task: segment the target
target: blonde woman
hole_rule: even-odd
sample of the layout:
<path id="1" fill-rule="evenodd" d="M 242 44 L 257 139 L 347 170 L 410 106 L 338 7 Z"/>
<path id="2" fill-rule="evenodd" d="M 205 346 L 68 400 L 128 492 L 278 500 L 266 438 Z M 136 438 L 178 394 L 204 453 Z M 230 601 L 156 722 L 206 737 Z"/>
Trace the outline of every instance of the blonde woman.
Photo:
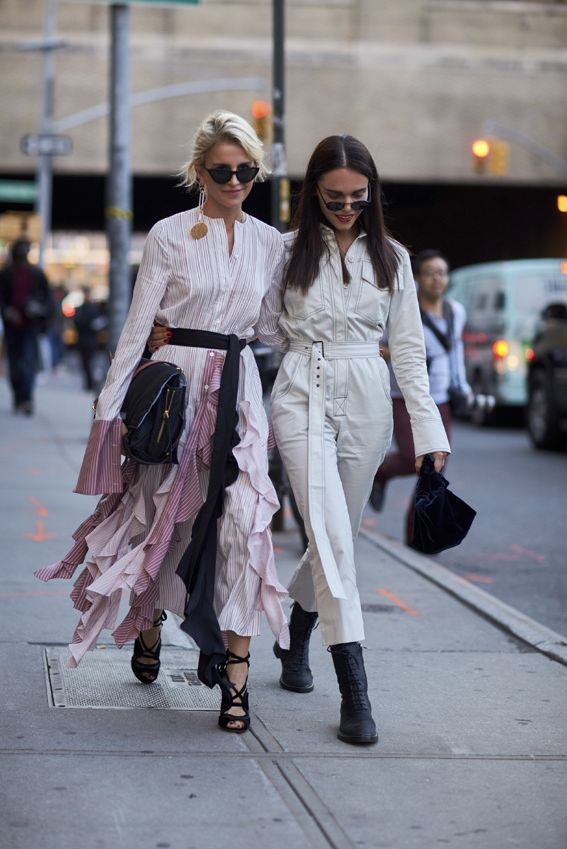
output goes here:
<path id="1" fill-rule="evenodd" d="M 183 169 L 183 183 L 200 189 L 199 206 L 157 222 L 147 237 L 129 314 L 96 409 L 96 415 L 75 491 L 88 494 L 104 494 L 95 511 L 75 533 L 76 545 L 61 562 L 35 573 L 43 580 L 70 576 L 89 553 L 85 568 L 75 584 L 72 597 L 82 615 L 70 647 L 74 666 L 107 627 L 119 646 L 134 638 L 132 668 L 139 681 L 152 684 L 159 672 L 160 628 L 166 609 L 184 617 L 182 627 L 200 647 L 199 678 L 210 687 L 220 683 L 222 694 L 220 727 L 239 734 L 249 727 L 247 680 L 250 637 L 259 633 L 262 609 L 281 647 L 289 647 L 288 630 L 280 599 L 287 594 L 276 574 L 269 525 L 279 504 L 268 476 L 267 453 L 268 429 L 257 366 L 247 343 L 259 335 L 267 344 L 282 345 L 283 338 L 277 326 L 281 308 L 279 286 L 273 286 L 283 251 L 280 233 L 245 213 L 242 207 L 255 182 L 266 175 L 262 145 L 250 125 L 234 113 L 219 111 L 205 118 L 195 136 L 191 156 Z M 168 326 L 168 343 L 154 352 L 153 358 L 175 363 L 184 370 L 188 384 L 185 430 L 179 444 L 177 465 L 143 466 L 129 460 L 121 466 L 122 402 L 154 322 Z M 124 589 L 131 590 L 130 608 L 124 620 L 116 625 L 120 597 Z"/>

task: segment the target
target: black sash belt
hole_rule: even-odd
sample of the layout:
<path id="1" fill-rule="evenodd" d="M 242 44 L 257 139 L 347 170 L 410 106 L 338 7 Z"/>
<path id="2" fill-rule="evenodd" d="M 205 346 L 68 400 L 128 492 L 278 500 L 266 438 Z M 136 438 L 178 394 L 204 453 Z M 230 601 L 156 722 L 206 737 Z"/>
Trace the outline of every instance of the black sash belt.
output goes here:
<path id="1" fill-rule="evenodd" d="M 247 344 L 246 340 L 241 340 L 234 334 L 226 335 L 207 331 L 175 328 L 167 344 L 227 351 L 221 376 L 218 408 L 212 447 L 210 474 L 206 499 L 194 521 L 190 543 L 181 558 L 177 572 L 185 584 L 189 595 L 181 628 L 194 639 L 200 650 L 198 676 L 209 688 L 220 682 L 218 667 L 225 662 L 225 649 L 217 617 L 214 610 L 214 592 L 217 545 L 217 521 L 222 514 L 225 489 L 237 479 L 238 467 L 232 451 L 239 441 L 236 428 L 238 420 L 237 397 L 239 378 L 240 352 Z"/>

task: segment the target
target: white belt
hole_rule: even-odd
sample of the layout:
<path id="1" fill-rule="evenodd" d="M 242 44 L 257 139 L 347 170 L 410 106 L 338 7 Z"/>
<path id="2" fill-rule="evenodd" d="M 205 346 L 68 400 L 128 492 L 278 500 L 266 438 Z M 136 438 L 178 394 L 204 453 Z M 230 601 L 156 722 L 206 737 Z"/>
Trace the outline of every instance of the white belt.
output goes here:
<path id="1" fill-rule="evenodd" d="M 326 383 L 324 360 L 380 357 L 378 342 L 337 342 L 329 343 L 323 341 L 305 342 L 290 342 L 288 351 L 311 357 L 308 423 L 308 503 L 307 508 L 316 546 L 330 591 L 335 598 L 347 598 L 328 535 L 325 520 L 325 489 L 323 469 L 324 459 L 324 434 Z"/>
<path id="2" fill-rule="evenodd" d="M 349 359 L 355 357 L 366 358 L 379 356 L 379 344 L 377 341 L 372 343 L 364 342 L 335 342 L 331 343 L 322 341 L 302 342 L 293 341 L 289 344 L 288 352 L 301 353 L 307 356 L 315 356 L 319 351 L 326 360 L 339 359 Z"/>

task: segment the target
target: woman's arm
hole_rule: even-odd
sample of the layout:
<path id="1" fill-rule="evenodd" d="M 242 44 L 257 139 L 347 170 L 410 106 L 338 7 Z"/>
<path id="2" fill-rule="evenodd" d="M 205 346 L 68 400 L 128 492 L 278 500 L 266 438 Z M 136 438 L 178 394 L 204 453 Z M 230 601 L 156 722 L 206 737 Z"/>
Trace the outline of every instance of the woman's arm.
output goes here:
<path id="1" fill-rule="evenodd" d="M 255 327 L 256 334 L 263 343 L 285 353 L 289 345 L 289 340 L 279 326 L 279 322 L 283 307 L 283 272 L 285 265 L 285 258 L 282 237 L 278 234 L 274 238 L 272 249 L 268 258 L 267 273 L 268 287 L 262 302 L 259 317 Z"/>
<path id="2" fill-rule="evenodd" d="M 170 268 L 166 250 L 162 239 L 158 234 L 156 225 L 148 235 L 133 292 L 132 302 L 103 388 L 98 398 L 96 419 L 112 419 L 119 415 L 123 400 L 132 377 L 142 355 L 156 315 L 159 309 L 170 275 Z"/>
<path id="3" fill-rule="evenodd" d="M 122 482 L 120 473 L 122 424 L 120 412 L 127 389 L 141 357 L 156 314 L 163 298 L 170 275 L 170 267 L 164 243 L 159 233 L 160 227 L 159 222 L 148 234 L 128 316 L 121 334 L 114 357 L 103 388 L 97 400 L 95 417 L 75 491 L 90 494 L 122 491 Z"/>

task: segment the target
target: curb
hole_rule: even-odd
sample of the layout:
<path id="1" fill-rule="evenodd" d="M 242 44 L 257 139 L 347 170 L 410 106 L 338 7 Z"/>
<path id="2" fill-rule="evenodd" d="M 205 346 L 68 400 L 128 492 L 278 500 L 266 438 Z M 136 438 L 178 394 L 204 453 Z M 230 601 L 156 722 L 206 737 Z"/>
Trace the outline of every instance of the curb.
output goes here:
<path id="1" fill-rule="evenodd" d="M 415 552 L 400 542 L 388 539 L 380 534 L 361 528 L 359 535 L 392 557 L 404 566 L 417 573 L 480 614 L 503 630 L 518 638 L 549 658 L 567 666 L 567 637 L 552 630 L 455 574 L 445 567 L 426 557 Z"/>

